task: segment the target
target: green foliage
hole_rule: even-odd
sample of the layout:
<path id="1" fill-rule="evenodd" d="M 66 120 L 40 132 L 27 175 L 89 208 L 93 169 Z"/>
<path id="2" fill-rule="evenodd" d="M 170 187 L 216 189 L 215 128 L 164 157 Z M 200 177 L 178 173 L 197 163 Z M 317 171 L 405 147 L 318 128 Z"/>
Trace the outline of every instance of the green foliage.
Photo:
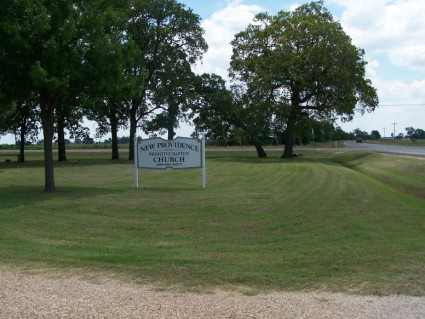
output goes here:
<path id="1" fill-rule="evenodd" d="M 358 128 L 356 128 L 353 132 L 353 138 L 355 137 L 359 137 L 363 139 L 364 140 L 370 140 L 377 141 L 381 139 L 381 136 L 378 130 L 372 130 L 370 134 L 369 133 Z"/>
<path id="2" fill-rule="evenodd" d="M 355 134 L 353 133 L 348 133 L 343 130 L 342 129 L 340 126 L 338 126 L 335 128 L 334 135 L 333 133 L 334 140 L 340 141 L 345 140 L 352 140 L 355 138 Z"/>
<path id="3" fill-rule="evenodd" d="M 134 90 L 129 104 L 130 128 L 130 139 L 134 137 L 137 126 L 141 126 L 141 122 L 156 109 L 162 108 L 165 116 L 169 119 L 166 129 L 173 130 L 177 119 L 183 112 L 182 100 L 186 99 L 185 90 L 188 86 L 187 79 L 191 77 L 191 66 L 202 58 L 203 53 L 207 50 L 207 45 L 203 37 L 204 31 L 200 24 L 200 17 L 175 0 L 132 0 L 130 9 L 127 28 L 127 40 L 135 45 L 138 53 L 130 63 L 127 72 L 134 77 Z M 133 148 L 129 147 L 129 158 L 134 159 Z M 170 104 L 174 95 L 178 97 L 176 103 Z M 152 127 L 158 128 L 158 123 L 153 123 Z"/>
<path id="4" fill-rule="evenodd" d="M 0 163 L 0 259 L 2 264 L 32 268 L 50 268 L 99 273 L 109 272 L 132 281 L 186 289 L 212 289 L 216 288 L 264 290 L 268 292 L 278 290 L 315 290 L 319 289 L 381 295 L 402 294 L 423 296 L 425 284 L 424 226 L 425 184 L 423 160 L 389 155 L 350 152 L 329 154 L 312 151 L 292 161 L 282 161 L 275 152 L 268 159 L 258 159 L 253 152 L 207 152 L 207 191 L 201 191 L 200 170 L 139 170 L 141 189 L 133 189 L 133 166 L 126 161 L 111 162 L 107 153 L 71 152 L 68 162 L 58 164 L 57 175 L 61 191 L 49 196 L 40 192 L 38 185 L 42 174 L 42 153 L 31 153 L 25 166 L 15 163 Z"/>
<path id="5" fill-rule="evenodd" d="M 425 146 L 425 139 L 420 140 L 410 139 L 383 139 L 375 141 L 372 143 L 380 144 L 393 145 L 412 146 Z"/>
<path id="6" fill-rule="evenodd" d="M 46 163 L 45 190 L 50 192 L 55 190 L 53 171 L 52 145 L 55 128 L 57 129 L 60 142 L 64 137 L 63 130 L 67 126 L 74 135 L 85 135 L 79 123 L 84 113 L 81 108 L 84 95 L 93 98 L 101 90 L 110 98 L 114 93 L 113 89 L 125 92 L 122 87 L 117 84 L 122 72 L 124 40 L 123 35 L 124 26 L 127 21 L 124 8 L 128 8 L 129 2 L 120 0 L 112 1 L 37 1 L 16 0 L 3 3 L 4 9 L 1 14 L 0 37 L 0 64 L 4 67 L 0 76 L 2 82 L 1 97 L 8 106 L 15 101 L 24 101 L 35 95 L 39 103 L 34 103 L 34 109 L 39 107 L 44 140 Z"/>
<path id="7" fill-rule="evenodd" d="M 230 91 L 226 88 L 226 84 L 223 78 L 214 74 L 203 74 L 195 78 L 195 82 L 196 92 L 198 100 L 196 104 L 193 104 L 191 118 L 195 125 L 195 134 L 203 133 L 209 140 L 218 141 L 222 145 L 226 145 L 234 123 L 233 119 L 234 115 L 232 96 Z"/>
<path id="8" fill-rule="evenodd" d="M 6 87 L 3 98 L 8 102 L 25 100 L 34 95 L 38 96 L 41 122 L 43 128 L 45 151 L 45 190 L 51 192 L 55 190 L 53 167 L 52 142 L 55 118 L 55 112 L 59 104 L 69 92 L 69 88 L 73 80 L 81 69 L 82 59 L 79 49 L 84 42 L 83 34 L 78 33 L 78 23 L 83 15 L 81 3 L 72 1 L 60 1 L 52 2 L 16 0 L 8 2 L 2 15 L 2 22 L 0 30 L 1 48 L 0 64 L 4 67 L 2 74 L 2 86 Z"/>
<path id="9" fill-rule="evenodd" d="M 413 140 L 420 139 L 425 139 L 425 131 L 421 129 L 415 129 L 412 127 L 407 127 L 406 130 L 406 136 L 411 139 Z"/>
<path id="10" fill-rule="evenodd" d="M 372 130 L 370 136 L 371 139 L 373 140 L 377 140 L 381 139 L 381 136 L 378 130 Z"/>
<path id="11" fill-rule="evenodd" d="M 269 121 L 275 118 L 284 124 L 286 141 L 284 157 L 292 157 L 292 143 L 297 125 L 308 118 L 331 123 L 338 117 L 350 121 L 355 111 L 373 111 L 378 104 L 377 94 L 370 81 L 365 78 L 365 70 L 364 51 L 355 47 L 338 22 L 335 21 L 329 11 L 323 7 L 323 0 L 300 6 L 292 12 L 281 11 L 275 17 L 264 13 L 258 14 L 255 19 L 255 24 L 251 24 L 245 31 L 238 33 L 233 41 L 233 54 L 231 64 L 231 78 L 240 86 L 255 106 L 263 110 L 255 113 L 255 118 L 260 114 Z"/>

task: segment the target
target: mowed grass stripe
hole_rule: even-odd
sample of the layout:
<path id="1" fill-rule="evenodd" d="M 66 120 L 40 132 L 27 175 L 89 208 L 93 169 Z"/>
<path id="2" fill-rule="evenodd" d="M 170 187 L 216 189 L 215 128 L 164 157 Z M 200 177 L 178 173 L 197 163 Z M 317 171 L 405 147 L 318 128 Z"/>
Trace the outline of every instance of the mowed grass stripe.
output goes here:
<path id="1" fill-rule="evenodd" d="M 111 162 L 106 154 L 71 154 L 69 162 L 57 164 L 56 171 L 58 193 L 45 195 L 42 190 L 43 166 L 29 160 L 28 164 L 0 164 L 0 259 L 2 263 L 35 267 L 54 267 L 65 270 L 80 269 L 91 272 L 106 271 L 121 275 L 126 279 L 181 287 L 185 289 L 233 288 L 243 286 L 253 290 L 325 289 L 339 291 L 358 291 L 363 293 L 424 295 L 424 249 L 424 199 L 378 177 L 383 174 L 366 174 L 362 167 L 372 167 L 385 160 L 388 171 L 393 169 L 384 155 L 372 156 L 352 153 L 299 158 L 290 161 L 281 160 L 276 153 L 266 159 L 257 159 L 254 153 L 228 153 L 207 154 L 207 191 L 201 191 L 201 170 L 158 171 L 139 170 L 141 189 L 133 189 L 133 165 L 125 160 Z M 424 162 L 414 162 L 418 167 Z"/>

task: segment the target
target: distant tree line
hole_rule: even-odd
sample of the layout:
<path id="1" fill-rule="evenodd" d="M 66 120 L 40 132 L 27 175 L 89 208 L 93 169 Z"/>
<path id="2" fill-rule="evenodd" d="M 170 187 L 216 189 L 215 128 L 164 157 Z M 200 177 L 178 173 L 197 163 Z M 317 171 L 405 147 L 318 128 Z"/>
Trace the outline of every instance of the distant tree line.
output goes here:
<path id="1" fill-rule="evenodd" d="M 334 126 L 335 120 L 350 121 L 355 112 L 372 112 L 378 104 L 377 93 L 365 75 L 364 51 L 351 43 L 351 39 L 320 1 L 305 4 L 292 11 L 282 11 L 275 15 L 260 12 L 246 29 L 236 34 L 232 42 L 233 52 L 230 63 L 229 75 L 231 80 L 229 86 L 220 76 L 213 74 L 196 75 L 192 69 L 208 49 L 199 15 L 176 0 L 101 0 L 97 1 L 75 0 L 48 1 L 36 0 L 3 0 L 0 15 L 0 134 L 11 133 L 20 136 L 21 157 L 24 161 L 24 144 L 37 136 L 41 128 L 43 135 L 46 192 L 55 192 L 53 144 L 58 143 L 58 161 L 66 161 L 67 131 L 70 138 L 83 143 L 92 143 L 88 128 L 84 126 L 84 119 L 97 122 L 96 139 L 110 133 L 112 159 L 119 159 L 119 129 L 129 129 L 129 141 L 133 140 L 138 129 L 152 136 L 165 133 L 170 140 L 181 122 L 191 122 L 195 127 L 194 135 L 204 134 L 209 140 L 225 143 L 250 143 L 255 146 L 259 157 L 267 157 L 263 143 L 284 143 L 283 158 L 293 158 L 293 144 L 332 139 L 344 133 Z M 129 160 L 134 160 L 134 149 L 129 142 Z"/>
<path id="2" fill-rule="evenodd" d="M 419 129 L 415 129 L 412 127 L 407 127 L 406 129 L 405 127 L 406 132 L 407 133 L 403 136 L 412 140 L 423 139 L 425 139 L 425 130 Z"/>

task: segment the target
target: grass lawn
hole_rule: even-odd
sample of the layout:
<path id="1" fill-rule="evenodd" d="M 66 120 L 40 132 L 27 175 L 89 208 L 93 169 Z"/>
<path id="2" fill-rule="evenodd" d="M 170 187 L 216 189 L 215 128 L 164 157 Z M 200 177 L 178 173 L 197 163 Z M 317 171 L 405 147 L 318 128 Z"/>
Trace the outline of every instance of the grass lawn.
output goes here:
<path id="1" fill-rule="evenodd" d="M 425 146 L 425 140 L 423 139 L 414 140 L 408 139 L 395 139 L 397 140 L 389 139 L 383 139 L 379 140 L 375 140 L 367 141 L 365 142 L 370 142 L 374 144 L 394 145 L 407 146 Z"/>
<path id="2" fill-rule="evenodd" d="M 133 164 L 125 160 L 109 161 L 110 153 L 69 153 L 67 163 L 55 163 L 57 193 L 43 194 L 44 168 L 41 153 L 28 153 L 24 164 L 0 162 L 0 264 L 18 266 L 27 269 L 51 269 L 82 274 L 109 273 L 134 282 L 155 284 L 159 287 L 188 290 L 235 289 L 250 293 L 278 290 L 307 290 L 318 289 L 382 295 L 396 294 L 425 296 L 425 160 L 391 155 L 350 152 L 337 154 L 313 152 L 292 160 L 280 160 L 280 153 L 269 152 L 269 159 L 258 159 L 255 152 L 216 152 L 207 152 L 207 191 L 201 191 L 201 170 L 139 170 L 140 189 L 133 189 Z"/>

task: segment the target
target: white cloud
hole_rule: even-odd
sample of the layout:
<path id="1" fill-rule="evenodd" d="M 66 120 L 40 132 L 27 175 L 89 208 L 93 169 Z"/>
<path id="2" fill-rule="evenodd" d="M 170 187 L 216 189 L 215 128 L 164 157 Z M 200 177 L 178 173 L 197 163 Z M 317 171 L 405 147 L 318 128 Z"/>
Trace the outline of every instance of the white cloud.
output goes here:
<path id="1" fill-rule="evenodd" d="M 425 103 L 425 79 L 413 81 L 405 78 L 400 74 L 390 71 L 383 75 L 382 70 L 392 64 L 407 70 L 425 72 L 425 19 L 422 19 L 422 14 L 425 10 L 425 0 L 330 0 L 325 3 L 334 3 L 342 8 L 340 20 L 345 32 L 351 36 L 355 45 L 365 49 L 368 62 L 367 71 L 367 76 L 372 79 L 373 85 L 377 88 L 381 104 L 398 106 L 380 106 L 375 112 L 356 116 L 353 122 L 342 125 L 345 130 L 350 131 L 358 127 L 369 132 L 376 129 L 382 132 L 385 126 L 388 134 L 392 132 L 391 123 L 399 122 L 397 130 L 404 132 L 404 127 L 411 126 L 423 129 L 423 118 L 425 118 L 425 106 L 415 104 Z M 233 39 L 235 34 L 244 30 L 258 12 L 266 11 L 263 7 L 256 5 L 246 5 L 241 1 L 228 1 L 224 8 L 214 13 L 207 19 L 203 21 L 203 26 L 206 31 L 205 37 L 211 48 L 204 57 L 204 64 L 197 68 L 198 72 L 216 73 L 228 80 L 228 71 L 232 50 L 230 43 Z M 293 10 L 298 6 L 293 2 L 286 10 Z M 388 56 L 388 61 L 381 61 L 382 56 Z"/>
<path id="2" fill-rule="evenodd" d="M 386 128 L 387 132 L 392 132 L 391 123 L 398 122 L 399 132 L 404 132 L 404 128 L 408 126 L 423 128 L 423 118 L 425 118 L 425 105 L 419 105 L 425 103 L 425 79 L 423 75 L 425 71 L 425 20 L 422 15 L 425 10 L 425 1 L 421 0 L 328 0 L 327 3 L 335 4 L 342 8 L 342 12 L 339 18 L 345 32 L 351 36 L 355 45 L 365 49 L 366 53 L 366 58 L 369 62 L 367 69 L 368 75 L 377 89 L 380 100 L 381 107 L 371 114 L 357 115 L 352 123 L 344 124 L 343 128 L 349 130 L 358 127 L 367 131 Z"/>
<path id="3" fill-rule="evenodd" d="M 300 8 L 301 4 L 295 3 L 293 5 L 292 3 L 289 7 L 289 11 L 295 11 L 299 6 Z"/>
<path id="4" fill-rule="evenodd" d="M 375 84 L 381 96 L 385 97 L 385 100 L 381 100 L 381 104 L 400 104 L 398 105 L 423 103 L 425 100 L 425 80 L 406 82 L 398 80 L 390 81 L 386 81 L 378 80 Z"/>
<path id="5" fill-rule="evenodd" d="M 208 52 L 204 55 L 203 64 L 197 66 L 196 71 L 200 73 L 215 73 L 221 75 L 223 78 L 228 79 L 228 69 L 232 53 L 232 49 L 230 42 L 234 39 L 234 35 L 239 32 L 245 30 L 248 24 L 252 22 L 255 15 L 263 10 L 262 6 L 254 5 L 246 5 L 239 1 L 229 1 L 226 7 L 219 11 L 213 13 L 211 17 L 202 22 L 202 26 L 206 31 L 205 38 L 209 46 Z"/>
<path id="6" fill-rule="evenodd" d="M 386 128 L 386 136 L 393 132 L 393 128 L 392 123 L 397 123 L 396 127 L 397 133 L 405 133 L 405 128 L 411 126 L 415 128 L 420 128 L 424 129 L 423 119 L 425 118 L 425 105 L 423 104 L 425 100 L 425 80 L 406 82 L 398 80 L 386 81 L 379 79 L 375 79 L 374 84 L 378 91 L 380 96 L 380 105 L 373 113 L 366 113 L 363 115 L 357 114 L 352 122 L 341 124 L 341 127 L 346 131 L 352 131 L 357 128 L 359 128 L 370 133 L 373 130 L 379 130 L 382 136 L 384 133 L 384 128 Z"/>
<path id="7" fill-rule="evenodd" d="M 407 45 L 403 47 L 399 47 L 389 50 L 388 54 L 390 61 L 394 64 L 399 66 L 406 67 L 410 70 L 425 73 L 425 43 L 421 44 Z"/>
<path id="8" fill-rule="evenodd" d="M 415 67 L 419 62 L 424 61 L 419 57 L 424 54 L 422 46 L 425 44 L 425 19 L 423 19 L 423 12 L 425 12 L 425 1 L 421 0 L 400 0 L 396 1 L 382 0 L 331 0 L 329 1 L 345 8 L 341 17 L 341 23 L 345 31 L 352 37 L 353 41 L 356 45 L 367 49 L 368 53 L 372 55 L 383 53 L 390 54 L 392 51 L 393 62 L 403 66 Z M 397 57 L 403 57 L 404 61 L 402 65 Z"/>

